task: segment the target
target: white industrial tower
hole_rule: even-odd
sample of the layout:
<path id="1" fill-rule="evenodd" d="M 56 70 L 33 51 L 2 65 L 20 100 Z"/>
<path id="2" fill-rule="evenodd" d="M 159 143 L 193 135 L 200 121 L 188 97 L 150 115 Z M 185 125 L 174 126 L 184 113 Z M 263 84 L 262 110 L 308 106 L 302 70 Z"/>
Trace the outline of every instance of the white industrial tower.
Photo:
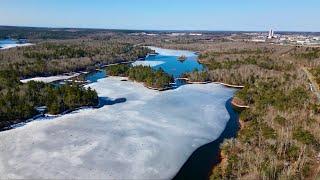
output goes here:
<path id="1" fill-rule="evenodd" d="M 273 29 L 270 29 L 269 32 L 268 39 L 270 39 L 274 38 L 274 33 Z"/>

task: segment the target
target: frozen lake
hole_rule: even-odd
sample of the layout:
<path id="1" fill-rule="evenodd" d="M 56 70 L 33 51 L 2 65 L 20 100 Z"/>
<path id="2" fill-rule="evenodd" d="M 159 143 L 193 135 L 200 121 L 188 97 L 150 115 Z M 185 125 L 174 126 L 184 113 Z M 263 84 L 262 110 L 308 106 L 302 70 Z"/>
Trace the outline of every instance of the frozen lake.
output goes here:
<path id="1" fill-rule="evenodd" d="M 108 104 L 98 109 L 83 109 L 64 116 L 39 119 L 12 130 L 0 132 L 0 178 L 56 178 L 63 179 L 67 178 L 96 179 L 171 179 L 179 172 L 178 177 L 189 175 L 190 172 L 201 172 L 190 174 L 195 177 L 206 176 L 217 156 L 220 143 L 235 129 L 230 123 L 234 123 L 233 113 L 230 112 L 229 101 L 236 91 L 216 84 L 196 85 L 185 85 L 173 90 L 161 92 L 150 90 L 137 83 L 126 81 L 121 81 L 121 78 L 111 77 L 106 78 L 106 71 L 99 71 L 88 74 L 85 79 L 95 83 L 87 85 L 96 90 L 100 98 Z M 144 65 L 163 69 L 168 73 L 178 77 L 185 72 L 204 68 L 197 61 L 197 57 L 193 52 L 163 49 L 151 47 L 160 54 L 155 56 L 150 56 L 144 61 L 138 61 L 133 65 Z M 204 145 L 208 149 L 206 153 L 196 151 L 196 156 L 190 156 L 195 150 Z M 48 81 L 58 77 L 35 78 L 34 80 Z M 187 60 L 180 62 L 177 58 L 182 55 L 186 56 Z M 202 159 L 201 162 L 192 160 L 193 158 Z M 228 122 L 228 129 L 224 128 Z M 186 167 L 193 168 L 191 171 Z"/>
<path id="2" fill-rule="evenodd" d="M 0 50 L 3 49 L 8 49 L 16 47 L 27 46 L 34 45 L 30 43 L 19 43 L 19 41 L 11 39 L 3 39 L 1 40 L 0 38 Z"/>
<path id="3" fill-rule="evenodd" d="M 160 92 L 147 89 L 140 84 L 128 81 L 121 81 L 121 78 L 109 77 L 97 81 L 89 86 L 97 90 L 100 97 L 104 97 L 114 103 L 98 109 L 86 109 L 52 119 L 44 119 L 31 122 L 24 126 L 8 131 L 0 132 L 0 178 L 57 178 L 62 179 L 66 178 L 97 179 L 170 179 L 174 176 L 192 153 L 199 147 L 217 139 L 223 131 L 230 117 L 225 106 L 226 102 L 233 96 L 234 90 L 216 84 L 196 85 L 186 85 L 170 91 Z"/>

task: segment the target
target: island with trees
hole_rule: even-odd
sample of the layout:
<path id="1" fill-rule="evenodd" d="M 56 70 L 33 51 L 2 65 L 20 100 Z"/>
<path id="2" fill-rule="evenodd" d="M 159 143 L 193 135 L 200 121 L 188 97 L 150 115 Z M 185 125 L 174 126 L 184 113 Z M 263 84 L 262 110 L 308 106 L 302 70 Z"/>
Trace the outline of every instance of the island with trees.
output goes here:
<path id="1" fill-rule="evenodd" d="M 121 64 L 122 65 L 116 65 L 107 67 L 107 74 L 113 76 L 118 76 L 127 77 L 131 80 L 139 82 L 142 82 L 146 87 L 158 90 L 163 90 L 170 89 L 171 87 L 171 83 L 173 83 L 173 77 L 163 71 L 161 68 L 156 70 L 148 66 L 143 66 L 141 65 L 137 66 L 133 66 Z"/>

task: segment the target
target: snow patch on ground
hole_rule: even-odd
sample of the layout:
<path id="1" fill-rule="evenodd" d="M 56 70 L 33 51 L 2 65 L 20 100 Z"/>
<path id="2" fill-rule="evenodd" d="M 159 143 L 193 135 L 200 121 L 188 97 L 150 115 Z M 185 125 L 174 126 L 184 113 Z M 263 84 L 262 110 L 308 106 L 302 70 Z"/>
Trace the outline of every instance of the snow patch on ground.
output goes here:
<path id="1" fill-rule="evenodd" d="M 147 89 L 140 84 L 129 81 L 121 81 L 121 78 L 109 77 L 87 86 L 96 90 L 100 96 L 115 100 L 121 98 L 126 98 L 125 102 L 103 107 L 98 109 L 84 109 L 49 120 L 45 119 L 31 122 L 24 126 L 8 131 L 0 132 L 0 175 L 2 179 L 12 178 L 35 179 L 51 178 L 58 179 L 171 179 L 178 171 L 191 154 L 199 147 L 217 139 L 223 131 L 230 117 L 225 107 L 226 101 L 233 96 L 234 90 L 215 84 L 195 85 L 186 85 L 170 91 L 160 92 Z"/>
<path id="2" fill-rule="evenodd" d="M 183 55 L 189 57 L 193 57 L 197 55 L 194 52 L 190 51 L 182 50 L 178 50 L 166 49 L 150 46 L 147 47 L 155 51 L 161 55 L 166 56 L 176 56 L 178 57 Z"/>
<path id="3" fill-rule="evenodd" d="M 140 66 L 138 65 L 147 66 L 153 67 L 166 63 L 163 61 L 135 61 L 135 62 L 131 64 L 134 66 Z"/>
<path id="4" fill-rule="evenodd" d="M 72 78 L 80 75 L 80 73 L 75 73 L 71 75 L 59 75 L 55 76 L 43 77 L 38 77 L 26 79 L 20 80 L 22 83 L 26 83 L 30 81 L 35 81 L 40 82 L 49 83 L 60 80 L 64 80 Z"/>

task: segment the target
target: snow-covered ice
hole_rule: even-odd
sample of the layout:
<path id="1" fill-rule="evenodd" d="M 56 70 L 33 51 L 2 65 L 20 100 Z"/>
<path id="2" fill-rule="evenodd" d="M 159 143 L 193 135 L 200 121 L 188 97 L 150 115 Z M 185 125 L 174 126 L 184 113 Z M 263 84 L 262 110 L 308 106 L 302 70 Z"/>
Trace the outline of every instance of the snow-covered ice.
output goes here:
<path id="1" fill-rule="evenodd" d="M 52 119 L 35 121 L 29 123 L 22 127 L 0 133 L 0 178 L 4 179 L 11 178 L 36 179 L 42 178 L 75 179 L 169 179 L 173 177 L 192 153 L 199 147 L 217 139 L 224 129 L 230 117 L 225 107 L 226 101 L 234 95 L 234 90 L 215 84 L 195 85 L 186 85 L 170 91 L 160 92 L 147 89 L 140 84 L 129 81 L 120 81 L 121 78 L 113 77 L 101 79 L 96 83 L 88 85 L 98 91 L 99 96 L 115 100 L 121 98 L 126 100 L 114 105 L 107 105 L 98 109 L 84 109 Z"/>
<path id="2" fill-rule="evenodd" d="M 147 47 L 155 51 L 161 55 L 166 56 L 176 56 L 178 57 L 183 55 L 189 57 L 193 57 L 197 55 L 194 52 L 190 51 L 182 50 L 178 50 L 166 49 L 150 46 Z"/>
<path id="3" fill-rule="evenodd" d="M 64 80 L 72 78 L 80 75 L 80 73 L 75 73 L 71 75 L 59 75 L 55 76 L 43 77 L 38 77 L 26 79 L 20 80 L 22 83 L 26 83 L 30 81 L 36 81 L 40 82 L 49 83 L 60 80 Z"/>
<path id="4" fill-rule="evenodd" d="M 163 61 L 135 61 L 135 62 L 131 64 L 134 66 L 140 66 L 138 65 L 147 66 L 153 67 L 166 63 Z"/>
<path id="5" fill-rule="evenodd" d="M 27 43 L 23 43 L 25 44 L 1 44 L 0 46 L 1 46 L 0 50 L 13 48 L 18 47 L 31 46 L 35 44 Z"/>

